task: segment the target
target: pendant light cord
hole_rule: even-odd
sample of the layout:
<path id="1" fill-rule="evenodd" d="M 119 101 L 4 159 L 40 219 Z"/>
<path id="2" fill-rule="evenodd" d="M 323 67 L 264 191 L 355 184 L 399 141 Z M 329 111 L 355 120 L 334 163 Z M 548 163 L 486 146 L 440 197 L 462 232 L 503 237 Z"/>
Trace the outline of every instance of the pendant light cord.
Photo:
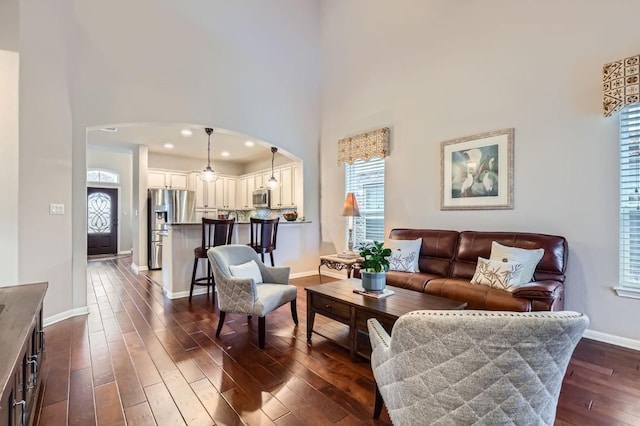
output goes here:
<path id="1" fill-rule="evenodd" d="M 208 136 L 208 166 L 210 169 L 210 145 L 211 133 L 209 133 Z"/>
<path id="2" fill-rule="evenodd" d="M 272 173 L 271 178 L 274 179 L 275 179 L 274 174 L 274 163 L 275 155 L 278 149 L 277 147 L 271 147 L 272 157 Z"/>

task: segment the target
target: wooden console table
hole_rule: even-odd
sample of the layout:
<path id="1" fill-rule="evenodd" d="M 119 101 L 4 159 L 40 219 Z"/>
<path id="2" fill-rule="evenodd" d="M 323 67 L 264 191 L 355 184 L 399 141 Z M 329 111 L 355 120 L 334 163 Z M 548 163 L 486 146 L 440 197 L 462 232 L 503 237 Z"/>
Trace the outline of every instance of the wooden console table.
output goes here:
<path id="1" fill-rule="evenodd" d="M 330 269 L 339 270 L 347 270 L 347 278 L 351 278 L 352 270 L 359 266 L 362 261 L 362 258 L 344 258 L 340 257 L 336 254 L 331 255 L 325 255 L 320 257 L 320 264 L 318 268 L 318 273 L 321 284 L 322 282 L 322 276 L 320 270 L 321 266 L 325 266 Z"/>
<path id="2" fill-rule="evenodd" d="M 371 351 L 366 321 L 370 318 L 376 318 L 389 333 L 397 319 L 402 315 L 415 310 L 451 310 L 464 309 L 468 303 L 426 294 L 411 290 L 388 286 L 396 293 L 385 298 L 378 299 L 354 293 L 353 290 L 361 287 L 361 280 L 353 278 L 314 286 L 306 287 L 307 299 L 307 339 L 310 343 L 313 332 L 329 339 L 350 350 L 351 359 L 355 362 L 358 354 L 369 359 Z M 314 330 L 314 322 L 316 313 L 332 319 L 348 326 L 348 339 L 341 341 L 333 336 Z"/>
<path id="3" fill-rule="evenodd" d="M 15 425 L 26 426 L 32 424 L 35 412 L 36 404 L 42 385 L 39 374 L 40 369 L 43 363 L 45 339 L 43 327 L 42 306 L 48 283 L 39 283 L 0 288 L 0 425 Z"/>

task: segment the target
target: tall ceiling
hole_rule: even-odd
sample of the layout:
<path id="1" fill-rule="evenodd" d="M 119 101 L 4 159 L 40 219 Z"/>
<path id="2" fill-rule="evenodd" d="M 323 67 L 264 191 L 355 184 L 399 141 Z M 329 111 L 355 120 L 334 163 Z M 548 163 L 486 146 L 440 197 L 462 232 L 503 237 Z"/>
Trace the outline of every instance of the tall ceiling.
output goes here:
<path id="1" fill-rule="evenodd" d="M 166 154 L 206 160 L 207 156 L 207 135 L 203 127 L 190 125 L 152 125 L 119 126 L 116 131 L 106 131 L 99 129 L 88 130 L 87 138 L 89 146 L 117 150 L 130 150 L 137 145 L 147 145 L 149 152 Z M 211 137 L 211 160 L 244 163 L 271 158 L 271 146 L 254 138 L 222 129 L 215 129 Z M 190 130 L 192 134 L 186 137 L 180 133 L 184 130 Z M 174 148 L 166 148 L 164 144 L 172 144 Z M 253 142 L 253 146 L 246 146 L 247 141 Z M 227 152 L 229 156 L 223 156 L 222 152 Z"/>

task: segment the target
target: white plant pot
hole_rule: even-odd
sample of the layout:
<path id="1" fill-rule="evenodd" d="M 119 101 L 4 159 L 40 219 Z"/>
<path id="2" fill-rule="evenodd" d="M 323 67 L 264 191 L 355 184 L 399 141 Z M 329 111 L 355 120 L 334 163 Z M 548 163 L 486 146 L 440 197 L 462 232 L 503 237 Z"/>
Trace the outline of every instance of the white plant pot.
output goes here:
<path id="1" fill-rule="evenodd" d="M 361 271 L 361 275 L 362 285 L 365 290 L 370 291 L 383 291 L 386 286 L 386 272 L 371 272 Z"/>

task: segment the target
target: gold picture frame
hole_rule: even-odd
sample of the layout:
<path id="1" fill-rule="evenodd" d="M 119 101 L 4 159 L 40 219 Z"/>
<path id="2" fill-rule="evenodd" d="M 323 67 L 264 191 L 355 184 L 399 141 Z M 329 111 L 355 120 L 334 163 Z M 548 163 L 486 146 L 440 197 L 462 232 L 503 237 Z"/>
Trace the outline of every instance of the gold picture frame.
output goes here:
<path id="1" fill-rule="evenodd" d="M 441 142 L 441 210 L 474 210 L 513 209 L 513 188 L 514 128 L 507 128 Z"/>

